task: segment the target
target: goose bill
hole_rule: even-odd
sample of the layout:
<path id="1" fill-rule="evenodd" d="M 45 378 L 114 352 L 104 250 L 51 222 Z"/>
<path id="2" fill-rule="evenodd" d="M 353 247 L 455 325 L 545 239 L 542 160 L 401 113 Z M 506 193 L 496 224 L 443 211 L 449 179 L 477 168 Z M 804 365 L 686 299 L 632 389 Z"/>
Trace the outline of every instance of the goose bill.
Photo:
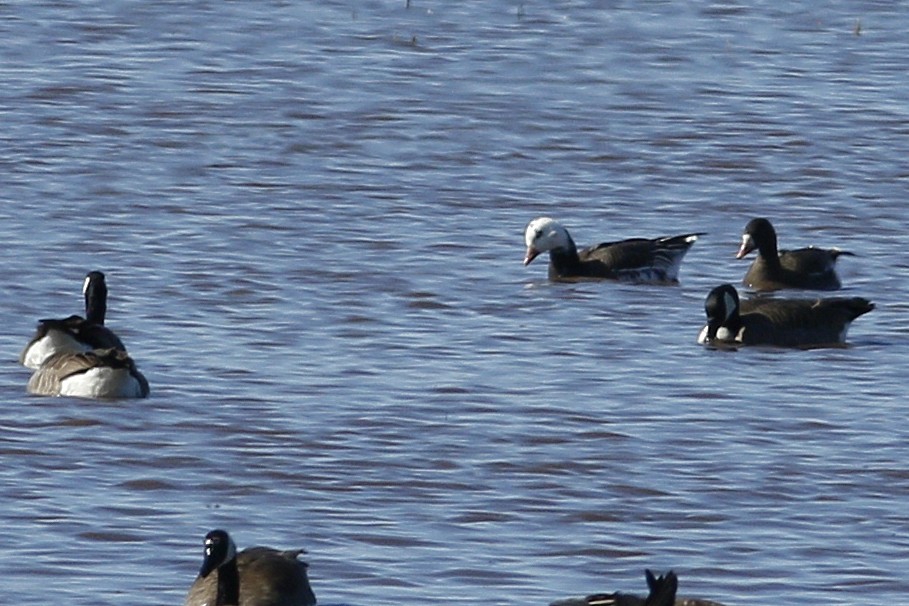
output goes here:
<path id="1" fill-rule="evenodd" d="M 743 235 L 741 247 L 736 255 L 736 259 L 741 259 L 756 248 L 755 244 L 752 237 L 748 234 Z"/>
<path id="2" fill-rule="evenodd" d="M 523 264 L 526 266 L 536 258 L 540 253 L 540 252 L 536 250 L 532 247 L 528 247 Z"/>

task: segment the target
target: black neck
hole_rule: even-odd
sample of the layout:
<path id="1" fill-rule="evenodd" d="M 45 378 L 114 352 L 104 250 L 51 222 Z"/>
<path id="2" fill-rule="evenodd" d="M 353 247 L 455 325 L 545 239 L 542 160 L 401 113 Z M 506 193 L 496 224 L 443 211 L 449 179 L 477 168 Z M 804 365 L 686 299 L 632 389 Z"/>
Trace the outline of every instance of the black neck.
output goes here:
<path id="1" fill-rule="evenodd" d="M 239 576 L 235 557 L 228 562 L 219 567 L 217 571 L 217 591 L 216 606 L 237 606 L 239 603 Z"/>
<path id="2" fill-rule="evenodd" d="M 764 260 L 767 265 L 776 268 L 781 266 L 778 249 L 776 234 L 772 231 L 769 238 L 768 238 L 758 246 L 758 250 L 759 254 Z"/>
<path id="3" fill-rule="evenodd" d="M 86 320 L 99 325 L 103 325 L 106 313 L 106 303 L 107 295 L 106 286 L 91 282 L 85 292 L 85 306 Z"/>
<path id="4" fill-rule="evenodd" d="M 569 235 L 568 244 L 566 247 L 550 250 L 550 272 L 556 276 L 566 276 L 564 275 L 576 276 L 582 273 L 580 259 L 575 244 Z"/>

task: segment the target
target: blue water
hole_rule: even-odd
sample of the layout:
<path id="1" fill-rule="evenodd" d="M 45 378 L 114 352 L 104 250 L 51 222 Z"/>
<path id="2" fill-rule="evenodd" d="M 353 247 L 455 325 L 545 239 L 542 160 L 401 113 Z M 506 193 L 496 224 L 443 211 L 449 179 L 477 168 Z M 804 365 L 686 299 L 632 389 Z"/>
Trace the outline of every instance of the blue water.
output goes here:
<path id="1" fill-rule="evenodd" d="M 644 591 L 643 568 L 677 571 L 682 593 L 733 604 L 898 604 L 907 592 L 909 441 L 904 409 L 909 273 L 904 248 L 909 147 L 906 6 L 862 2 L 813 5 L 648 2 L 440 3 L 399 2 L 136 3 L 13 3 L 0 9 L 0 236 L 6 245 L 0 375 L 0 522 L 5 530 L 0 572 L 10 604 L 180 604 L 201 562 L 201 537 L 212 527 L 226 527 L 240 544 L 307 548 L 313 589 L 323 605 L 536 604 L 597 591 Z M 784 246 L 837 246 L 858 254 L 839 261 L 845 294 L 869 297 L 878 308 L 853 324 L 847 349 L 712 351 L 695 346 L 706 293 L 719 282 L 739 282 L 748 264 L 734 259 L 743 226 L 754 215 L 772 219 Z M 28 373 L 15 362 L 37 319 L 79 313 L 81 279 L 91 268 L 105 271 L 110 289 L 108 323 L 123 339 L 153 388 L 146 401 L 100 402 L 26 396 Z M 682 265 L 680 287 L 547 283 L 544 258 L 523 268 L 523 225 L 543 213 L 562 219 L 578 243 L 705 231 Z"/>

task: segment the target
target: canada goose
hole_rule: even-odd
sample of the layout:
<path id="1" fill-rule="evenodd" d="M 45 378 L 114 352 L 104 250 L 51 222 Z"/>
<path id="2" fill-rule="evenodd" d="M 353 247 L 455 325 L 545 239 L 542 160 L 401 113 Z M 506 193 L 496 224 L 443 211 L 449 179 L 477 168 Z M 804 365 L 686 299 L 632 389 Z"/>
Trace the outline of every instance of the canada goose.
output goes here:
<path id="1" fill-rule="evenodd" d="M 814 347 L 844 344 L 850 323 L 860 316 L 874 309 L 874 304 L 866 299 L 858 297 L 839 297 L 812 299 L 778 299 L 762 297 L 741 301 L 735 288 L 728 283 L 712 289 L 705 301 L 705 309 L 708 321 L 697 339 L 700 344 L 714 344 L 718 343 L 799 347 Z"/>
<path id="2" fill-rule="evenodd" d="M 126 351 L 123 343 L 113 332 L 104 326 L 106 310 L 107 290 L 104 274 L 98 270 L 87 273 L 83 286 L 83 292 L 85 303 L 85 318 L 75 315 L 62 319 L 44 319 L 39 321 L 35 334 L 20 354 L 19 362 L 29 368 L 36 369 L 50 356 L 59 352 L 83 352 L 98 348 L 114 348 Z"/>
<path id="3" fill-rule="evenodd" d="M 549 606 L 722 606 L 721 604 L 708 600 L 693 598 L 676 598 L 678 579 L 674 572 L 670 571 L 664 576 L 655 577 L 651 570 L 646 570 L 645 575 L 649 589 L 649 595 L 645 598 L 636 595 L 618 592 L 610 594 L 595 594 L 580 598 L 571 598 L 552 602 Z"/>
<path id="4" fill-rule="evenodd" d="M 307 576 L 307 564 L 296 559 L 304 550 L 279 551 L 268 547 L 251 547 L 237 553 L 236 546 L 227 532 L 223 530 L 212 530 L 204 538 L 204 560 L 198 576 L 191 587 L 185 601 L 185 606 L 314 606 L 316 600 Z"/>
<path id="5" fill-rule="evenodd" d="M 652 239 L 638 238 L 599 244 L 578 250 L 567 229 L 552 218 L 540 217 L 530 221 L 525 230 L 525 243 L 527 247 L 524 262 L 525 267 L 540 254 L 548 251 L 550 256 L 549 279 L 555 281 L 588 278 L 603 278 L 634 282 L 663 283 L 674 284 L 678 282 L 678 272 L 684 255 L 701 234 L 696 233 Z"/>
<path id="6" fill-rule="evenodd" d="M 778 251 L 777 236 L 772 224 L 765 218 L 757 218 L 749 221 L 744 230 L 741 246 L 736 256 L 739 260 L 757 248 L 758 254 L 748 270 L 743 280 L 743 284 L 759 291 L 768 291 L 791 288 L 818 290 L 838 290 L 841 284 L 835 270 L 835 264 L 838 257 L 842 255 L 854 256 L 854 253 L 833 249 L 825 249 L 810 247 L 786 251 Z"/>
<path id="7" fill-rule="evenodd" d="M 52 355 L 32 374 L 27 386 L 28 392 L 36 395 L 67 396 L 89 398 L 143 398 L 149 395 L 149 385 L 146 379 L 138 370 L 134 362 L 125 351 L 113 348 L 79 352 L 60 352 Z"/>

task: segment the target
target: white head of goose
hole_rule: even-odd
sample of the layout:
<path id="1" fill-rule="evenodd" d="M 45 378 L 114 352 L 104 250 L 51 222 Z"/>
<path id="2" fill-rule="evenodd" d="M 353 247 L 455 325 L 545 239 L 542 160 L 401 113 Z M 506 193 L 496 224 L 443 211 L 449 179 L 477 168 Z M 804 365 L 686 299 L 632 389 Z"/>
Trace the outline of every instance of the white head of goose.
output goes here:
<path id="1" fill-rule="evenodd" d="M 645 599 L 637 595 L 619 592 L 608 594 L 597 594 L 589 595 L 583 598 L 573 598 L 552 602 L 549 606 L 673 606 L 678 603 L 687 606 L 722 606 L 721 604 L 709 600 L 681 597 L 676 602 L 676 596 L 678 585 L 678 579 L 675 573 L 670 571 L 665 575 L 657 577 L 649 570 L 645 570 L 645 575 L 649 590 L 649 595 Z"/>
<path id="2" fill-rule="evenodd" d="M 776 232 L 771 223 L 766 218 L 754 218 L 746 225 L 742 238 L 742 243 L 735 258 L 741 259 L 757 248 L 758 254 L 743 278 L 743 284 L 759 291 L 769 291 L 790 288 L 816 290 L 837 290 L 842 286 L 835 269 L 835 264 L 839 256 L 854 254 L 836 249 L 826 249 L 811 247 L 779 251 Z"/>
<path id="3" fill-rule="evenodd" d="M 60 352 L 52 355 L 32 374 L 27 386 L 28 392 L 35 395 L 62 396 L 89 398 L 146 398 L 150 390 L 147 380 L 137 368 L 133 360 L 125 351 L 113 347 L 82 352 Z"/>
<path id="4" fill-rule="evenodd" d="M 268 547 L 252 547 L 239 552 L 229 534 L 223 530 L 213 530 L 205 536 L 203 563 L 198 576 L 191 587 L 185 601 L 185 606 L 312 606 L 316 604 L 316 598 L 310 586 L 307 574 L 307 564 L 296 559 L 304 550 L 279 551 Z"/>
<path id="5" fill-rule="evenodd" d="M 701 233 L 696 233 L 651 239 L 637 238 L 608 243 L 602 243 L 578 250 L 567 229 L 554 219 L 547 217 L 540 217 L 530 221 L 525 230 L 526 254 L 524 260 L 525 266 L 532 262 L 540 253 L 549 252 L 549 279 L 555 281 L 568 281 L 580 279 L 610 279 L 633 282 L 668 284 L 677 284 L 679 269 L 683 258 Z"/>
<path id="6" fill-rule="evenodd" d="M 700 344 L 728 344 L 761 345 L 808 348 L 841 345 L 845 343 L 849 326 L 853 320 L 874 309 L 874 304 L 868 300 L 860 297 L 838 297 L 815 299 L 778 299 L 762 297 L 741 301 L 735 288 L 728 283 L 712 289 L 705 301 L 705 309 L 708 321 L 697 339 Z"/>
<path id="7" fill-rule="evenodd" d="M 85 318 L 75 315 L 62 319 L 44 319 L 39 321 L 35 334 L 20 354 L 19 363 L 36 370 L 52 354 L 64 352 L 72 353 L 87 351 L 98 348 L 114 348 L 126 351 L 123 343 L 113 332 L 104 326 L 107 303 L 107 289 L 104 274 L 98 270 L 87 273 L 83 286 L 83 294 L 85 302 Z"/>

